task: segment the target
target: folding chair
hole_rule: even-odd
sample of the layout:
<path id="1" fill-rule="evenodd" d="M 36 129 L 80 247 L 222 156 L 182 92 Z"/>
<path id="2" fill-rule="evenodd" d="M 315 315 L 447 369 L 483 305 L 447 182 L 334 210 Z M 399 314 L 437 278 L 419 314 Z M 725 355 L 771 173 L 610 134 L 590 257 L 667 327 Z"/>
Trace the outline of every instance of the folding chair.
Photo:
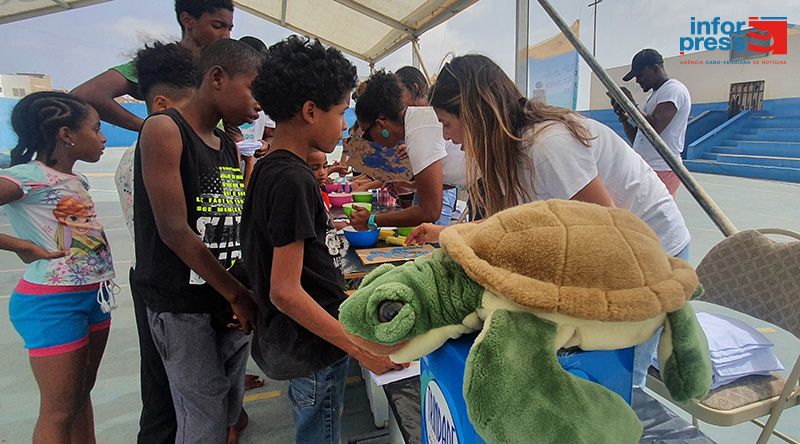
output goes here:
<path id="1" fill-rule="evenodd" d="M 774 324 L 800 338 L 800 234 L 783 229 L 760 229 L 740 232 L 724 240 L 712 248 L 697 267 L 697 272 L 705 291 L 702 300 L 735 310 Z M 762 428 L 757 444 L 766 443 L 772 434 L 790 443 L 799 444 L 798 440 L 774 430 L 783 410 L 800 405 L 800 389 L 797 384 L 800 377 L 800 356 L 794 363 L 787 380 L 776 374 L 768 376 L 749 376 L 711 391 L 705 400 L 692 404 L 679 404 L 672 401 L 656 370 L 651 367 L 646 386 L 692 415 L 694 426 L 700 421 L 720 426 L 731 426 L 750 421 Z M 780 234 L 798 239 L 787 243 L 776 242 L 764 234 Z M 757 419 L 769 414 L 766 424 Z"/>

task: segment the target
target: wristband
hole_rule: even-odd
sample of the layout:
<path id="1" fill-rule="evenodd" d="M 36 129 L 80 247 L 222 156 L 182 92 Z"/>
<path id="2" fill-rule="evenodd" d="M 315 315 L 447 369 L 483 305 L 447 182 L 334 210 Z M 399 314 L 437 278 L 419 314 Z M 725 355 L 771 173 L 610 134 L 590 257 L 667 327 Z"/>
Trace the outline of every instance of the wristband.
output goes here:
<path id="1" fill-rule="evenodd" d="M 367 226 L 369 230 L 373 230 L 377 229 L 377 226 L 375 222 L 376 214 L 371 214 L 368 220 Z"/>

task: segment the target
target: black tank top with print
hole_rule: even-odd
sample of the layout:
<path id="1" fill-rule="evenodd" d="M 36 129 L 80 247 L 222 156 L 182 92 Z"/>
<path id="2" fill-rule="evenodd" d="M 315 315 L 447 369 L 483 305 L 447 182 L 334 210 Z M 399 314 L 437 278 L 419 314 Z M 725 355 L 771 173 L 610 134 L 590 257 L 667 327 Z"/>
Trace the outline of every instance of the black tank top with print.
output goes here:
<path id="1" fill-rule="evenodd" d="M 232 139 L 219 129 L 214 132 L 221 139 L 220 150 L 214 149 L 206 144 L 177 110 L 170 109 L 160 113 L 173 119 L 180 131 L 183 146 L 180 163 L 180 174 L 184 191 L 184 202 L 187 212 L 187 224 L 197 234 L 225 268 L 229 270 L 241 255 L 239 228 L 244 200 L 245 189 L 236 146 Z M 158 232 L 148 194 L 143 182 L 140 151 L 136 148 L 134 170 L 134 219 L 136 266 L 134 278 L 148 308 L 156 312 L 191 313 L 212 313 L 226 311 L 230 308 L 224 298 L 193 271 L 163 242 Z"/>

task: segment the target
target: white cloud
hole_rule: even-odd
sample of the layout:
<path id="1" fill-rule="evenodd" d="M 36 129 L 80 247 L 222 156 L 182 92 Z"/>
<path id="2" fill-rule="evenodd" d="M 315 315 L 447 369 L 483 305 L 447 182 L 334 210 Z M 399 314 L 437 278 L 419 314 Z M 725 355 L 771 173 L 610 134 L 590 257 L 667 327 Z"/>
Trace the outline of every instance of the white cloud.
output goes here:
<path id="1" fill-rule="evenodd" d="M 125 43 L 136 44 L 157 40 L 177 40 L 181 37 L 176 31 L 175 26 L 168 26 L 163 23 L 158 23 L 146 20 L 128 16 L 123 16 L 112 22 L 101 25 L 102 29 L 111 34 L 114 34 L 121 38 Z"/>

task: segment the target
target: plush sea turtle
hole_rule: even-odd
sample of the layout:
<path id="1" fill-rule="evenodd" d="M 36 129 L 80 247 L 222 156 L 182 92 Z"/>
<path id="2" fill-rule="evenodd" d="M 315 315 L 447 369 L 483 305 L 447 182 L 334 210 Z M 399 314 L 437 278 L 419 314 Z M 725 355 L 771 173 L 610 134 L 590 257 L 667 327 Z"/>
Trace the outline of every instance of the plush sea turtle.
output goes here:
<path id="1" fill-rule="evenodd" d="M 341 305 L 339 318 L 346 331 L 362 346 L 403 363 L 433 351 L 448 339 L 481 329 L 467 357 L 463 390 L 471 422 L 479 434 L 489 443 L 616 443 L 639 442 L 642 425 L 625 401 L 612 391 L 562 370 L 555 357 L 559 348 L 578 347 L 584 350 L 607 350 L 625 348 L 645 342 L 664 325 L 658 352 L 664 381 L 676 401 L 688 403 L 705 397 L 712 379 L 706 339 L 687 300 L 703 292 L 689 263 L 666 255 L 653 231 L 631 212 L 578 202 L 552 200 L 523 205 L 499 213 L 478 224 L 465 224 L 449 227 L 440 234 L 441 248 L 432 255 L 398 267 L 383 265 L 365 277 L 359 290 Z"/>

